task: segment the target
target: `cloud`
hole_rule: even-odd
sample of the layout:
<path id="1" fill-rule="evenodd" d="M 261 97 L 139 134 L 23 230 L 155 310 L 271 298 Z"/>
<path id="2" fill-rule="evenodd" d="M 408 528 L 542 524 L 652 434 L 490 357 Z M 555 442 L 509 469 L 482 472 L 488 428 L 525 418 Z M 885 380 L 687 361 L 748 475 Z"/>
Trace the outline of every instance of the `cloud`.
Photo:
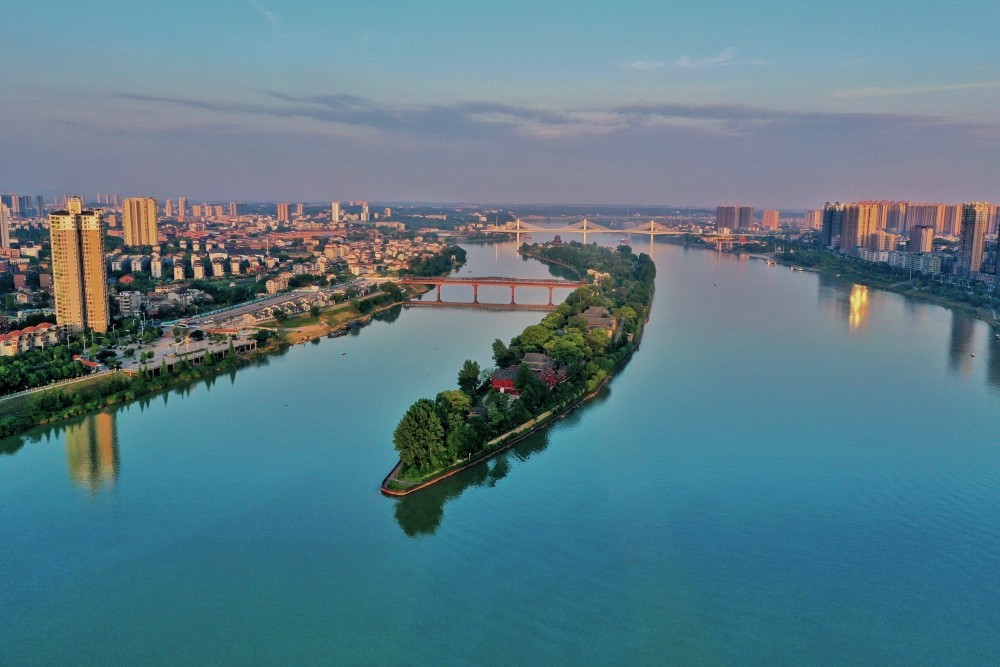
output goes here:
<path id="1" fill-rule="evenodd" d="M 677 66 L 689 68 L 705 68 L 714 66 L 734 64 L 735 47 L 729 47 L 720 53 L 714 56 L 706 58 L 695 58 L 685 55 L 680 57 L 677 62 Z"/>
<path id="2" fill-rule="evenodd" d="M 274 13 L 267 9 L 257 0 L 246 0 L 256 11 L 270 26 L 276 34 L 280 37 L 288 36 L 288 32 L 284 28 Z"/>
<path id="3" fill-rule="evenodd" d="M 321 131 L 355 139 L 380 136 L 389 140 L 414 139 L 485 142 L 521 138 L 547 141 L 616 136 L 625 137 L 677 130 L 686 134 L 722 137 L 749 136 L 778 132 L 841 133 L 872 131 L 893 134 L 915 130 L 944 129 L 969 135 L 996 137 L 1000 131 L 996 124 L 975 124 L 943 117 L 857 112 L 826 112 L 771 109 L 738 105 L 708 105 L 665 103 L 640 103 L 603 107 L 591 106 L 555 109 L 490 101 L 463 101 L 451 103 L 390 103 L 345 93 L 309 96 L 298 96 L 279 91 L 262 90 L 260 102 L 224 102 L 124 93 L 115 97 L 143 106 L 141 118 L 152 108 L 171 105 L 209 114 L 208 120 L 241 123 L 249 129 L 266 117 L 274 127 L 286 127 L 289 132 Z M 203 117 L 191 121 L 205 123 Z"/>
<path id="4" fill-rule="evenodd" d="M 868 87 L 844 90 L 832 93 L 830 97 L 845 98 L 855 98 L 901 96 L 972 90 L 980 90 L 1000 88 L 1000 82 L 981 82 L 977 83 L 964 83 L 933 85 L 922 85 L 906 87 Z"/>
<path id="5" fill-rule="evenodd" d="M 664 68 L 666 63 L 659 61 L 639 59 L 629 63 L 622 64 L 622 68 L 640 71 L 651 71 Z"/>

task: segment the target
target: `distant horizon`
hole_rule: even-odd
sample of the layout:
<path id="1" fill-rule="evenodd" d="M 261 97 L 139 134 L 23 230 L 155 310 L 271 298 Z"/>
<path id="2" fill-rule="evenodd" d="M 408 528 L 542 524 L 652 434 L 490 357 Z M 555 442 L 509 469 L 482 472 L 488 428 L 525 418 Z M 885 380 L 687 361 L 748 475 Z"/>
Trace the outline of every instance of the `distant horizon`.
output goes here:
<path id="1" fill-rule="evenodd" d="M 180 195 L 165 197 L 154 194 L 124 194 L 120 192 L 102 191 L 101 195 L 119 195 L 122 200 L 132 197 L 153 197 L 160 203 L 168 199 L 175 201 L 182 196 L 192 203 L 203 203 L 222 205 L 232 202 L 259 205 L 273 205 L 282 202 L 307 206 L 329 206 L 332 201 L 339 201 L 347 207 L 351 201 L 367 201 L 370 206 L 452 208 L 497 208 L 503 210 L 522 208 L 605 208 L 670 209 L 681 212 L 686 210 L 712 212 L 719 206 L 749 206 L 757 210 L 776 210 L 783 212 L 803 213 L 810 210 L 821 210 L 826 203 L 854 203 L 865 201 L 905 202 L 915 204 L 929 204 L 958 205 L 975 202 L 985 202 L 995 204 L 999 202 L 983 198 L 960 201 L 936 201 L 921 199 L 903 199 L 883 198 L 864 200 L 836 199 L 825 199 L 822 203 L 805 207 L 756 205 L 749 202 L 726 203 L 707 205 L 681 205 L 654 203 L 642 204 L 638 203 L 552 202 L 429 201 L 409 200 L 366 200 L 346 198 L 340 199 L 261 199 L 239 198 L 202 198 Z M 56 197 L 73 196 L 83 196 L 85 203 L 96 203 L 96 194 L 72 192 L 60 193 L 53 191 L 26 191 L 20 192 L 2 192 L 8 194 L 42 196 L 48 206 Z"/>

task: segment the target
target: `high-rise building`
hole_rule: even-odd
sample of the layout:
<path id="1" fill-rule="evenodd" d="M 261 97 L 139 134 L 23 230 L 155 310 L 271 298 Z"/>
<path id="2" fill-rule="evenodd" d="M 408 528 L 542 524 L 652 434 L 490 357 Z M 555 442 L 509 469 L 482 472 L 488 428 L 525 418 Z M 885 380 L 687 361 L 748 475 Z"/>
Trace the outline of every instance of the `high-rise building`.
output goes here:
<path id="1" fill-rule="evenodd" d="M 982 201 L 963 204 L 962 228 L 958 250 L 956 269 L 958 275 L 967 277 L 980 272 L 982 263 L 986 231 L 989 222 L 990 210 L 990 204 Z"/>
<path id="2" fill-rule="evenodd" d="M 896 251 L 897 247 L 898 237 L 896 234 L 886 232 L 882 230 L 876 230 L 868 235 L 866 245 L 869 250 L 876 251 Z M 877 211 L 876 213 L 876 221 L 877 219 Z"/>
<path id="3" fill-rule="evenodd" d="M 11 216 L 9 207 L 5 203 L 0 203 L 0 247 L 5 249 L 10 248 L 10 232 Z"/>
<path id="4" fill-rule="evenodd" d="M 915 225 L 930 226 L 934 227 L 936 233 L 940 234 L 944 233 L 945 205 L 940 203 L 929 204 L 919 203 L 910 203 L 907 207 L 906 211 L 905 222 L 903 231 L 907 231 Z"/>
<path id="5" fill-rule="evenodd" d="M 287 222 L 290 220 L 290 216 L 289 212 L 290 204 L 289 202 L 281 202 L 277 204 L 277 222 Z"/>
<path id="6" fill-rule="evenodd" d="M 49 216 L 52 257 L 52 264 L 57 323 L 76 330 L 88 327 L 97 332 L 107 332 L 109 317 L 104 259 L 103 224 L 100 211 L 84 210 L 81 197 L 69 197 L 66 210 L 53 211 Z"/>
<path id="7" fill-rule="evenodd" d="M 918 225 L 910 228 L 910 236 L 907 251 L 911 253 L 930 253 L 933 249 L 933 242 L 935 235 L 933 226 Z"/>
<path id="8" fill-rule="evenodd" d="M 362 209 L 360 221 L 363 222 L 369 222 L 370 218 L 369 206 L 367 202 L 362 202 Z"/>
<path id="9" fill-rule="evenodd" d="M 738 221 L 738 209 L 734 206 L 718 206 L 716 210 L 716 217 L 715 222 L 717 230 L 726 229 L 733 229 L 737 227 Z"/>
<path id="10" fill-rule="evenodd" d="M 755 211 L 754 207 L 741 206 L 738 210 L 738 227 L 741 229 L 750 229 L 754 227 L 756 222 L 755 217 Z"/>
<path id="11" fill-rule="evenodd" d="M 123 220 L 125 245 L 130 247 L 153 246 L 158 243 L 157 212 L 157 202 L 155 198 L 149 197 L 125 198 L 123 208 Z"/>
<path id="12" fill-rule="evenodd" d="M 177 220 L 181 222 L 185 221 L 186 217 L 187 207 L 187 199 L 184 197 L 179 197 L 177 207 Z"/>
<path id="13" fill-rule="evenodd" d="M 877 229 L 878 217 L 878 204 L 873 202 L 862 202 L 845 205 L 839 247 L 842 252 L 850 252 L 859 247 L 867 247 L 871 236 Z"/>
<path id="14" fill-rule="evenodd" d="M 778 230 L 780 227 L 780 214 L 778 210 L 767 209 L 762 212 L 762 225 L 765 229 L 772 230 Z"/>
<path id="15" fill-rule="evenodd" d="M 940 232 L 942 235 L 959 236 L 961 229 L 961 223 L 963 211 L 963 206 L 960 204 L 954 204 L 950 205 L 945 205 L 943 209 L 943 220 Z"/>
<path id="16" fill-rule="evenodd" d="M 164 207 L 164 215 L 169 218 L 173 217 L 173 205 L 171 199 L 166 199 Z"/>
<path id="17" fill-rule="evenodd" d="M 302 203 L 297 203 L 296 205 L 295 212 L 296 216 L 301 217 L 304 215 L 304 204 Z"/>
<path id="18" fill-rule="evenodd" d="M 241 216 L 246 215 L 246 205 L 244 202 L 236 201 L 231 201 L 229 204 L 229 216 Z"/>
<path id="19" fill-rule="evenodd" d="M 340 223 L 342 216 L 341 201 L 333 201 L 331 205 L 331 223 Z"/>
<path id="20" fill-rule="evenodd" d="M 822 241 L 825 246 L 833 246 L 838 240 L 842 232 L 845 205 L 838 202 L 832 204 L 828 202 L 824 206 L 822 219 L 821 236 Z"/>
<path id="21" fill-rule="evenodd" d="M 819 230 L 822 229 L 823 217 L 823 211 L 818 209 L 807 210 L 805 217 L 805 224 L 806 228 Z"/>

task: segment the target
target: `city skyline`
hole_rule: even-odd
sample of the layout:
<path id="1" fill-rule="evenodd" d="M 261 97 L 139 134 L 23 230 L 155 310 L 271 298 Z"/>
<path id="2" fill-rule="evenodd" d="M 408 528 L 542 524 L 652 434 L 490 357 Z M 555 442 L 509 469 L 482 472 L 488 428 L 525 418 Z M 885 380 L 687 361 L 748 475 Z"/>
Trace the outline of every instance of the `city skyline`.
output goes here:
<path id="1" fill-rule="evenodd" d="M 305 2 L 290 6 L 255 0 L 206 6 L 188 2 L 124 12 L 93 3 L 13 3 L 10 18 L 20 28 L 0 45 L 7 102 L 0 114 L 0 141 L 6 148 L 0 179 L 5 189 L 86 192 L 102 189 L 162 195 L 182 191 L 192 198 L 315 201 L 346 195 L 390 201 L 652 204 L 710 207 L 729 201 L 755 201 L 760 208 L 809 208 L 825 200 L 868 200 L 890 191 L 895 198 L 928 201 L 1000 200 L 993 167 L 1000 144 L 1000 127 L 989 113 L 1000 101 L 996 53 L 987 40 L 968 40 L 957 49 L 939 36 L 1000 19 L 1000 7 L 979 1 L 961 10 L 921 2 L 902 13 L 887 2 L 847 3 L 834 8 L 755 6 L 720 1 L 684 8 L 641 2 L 583 13 L 569 3 L 465 7 L 437 1 L 417 8 L 375 5 L 344 7 Z M 97 38 L 63 40 L 66 31 Z"/>

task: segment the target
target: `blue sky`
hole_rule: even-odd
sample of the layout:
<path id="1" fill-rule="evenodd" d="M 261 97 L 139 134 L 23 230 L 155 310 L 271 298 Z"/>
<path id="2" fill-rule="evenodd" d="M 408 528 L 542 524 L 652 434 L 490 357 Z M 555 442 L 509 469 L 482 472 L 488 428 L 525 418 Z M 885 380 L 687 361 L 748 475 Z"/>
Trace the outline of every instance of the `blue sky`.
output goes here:
<path id="1" fill-rule="evenodd" d="M 105 192 L 213 199 L 334 199 L 520 202 L 652 203 L 705 206 L 738 201 L 768 207 L 812 207 L 828 199 L 897 198 L 936 201 L 1000 199 L 1000 47 L 1000 3 L 992 2 L 687 2 L 369 2 L 240 0 L 159 3 L 7 0 L 0 58 L 0 190 Z"/>

